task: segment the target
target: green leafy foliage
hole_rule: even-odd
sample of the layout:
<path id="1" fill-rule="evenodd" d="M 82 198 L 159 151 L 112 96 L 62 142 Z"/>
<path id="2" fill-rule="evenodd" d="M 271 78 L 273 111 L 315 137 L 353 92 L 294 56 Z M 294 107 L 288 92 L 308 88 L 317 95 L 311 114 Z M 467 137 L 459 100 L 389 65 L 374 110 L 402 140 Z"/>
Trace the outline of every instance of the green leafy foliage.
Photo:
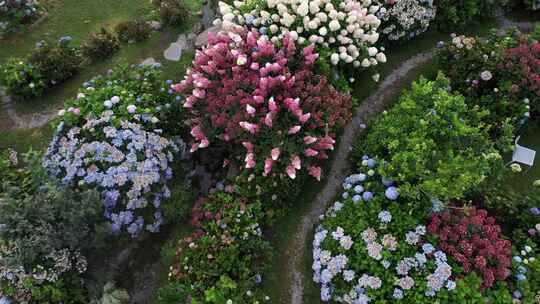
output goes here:
<path id="1" fill-rule="evenodd" d="M 102 60 L 108 58 L 114 53 L 119 50 L 120 46 L 117 38 L 105 28 L 101 28 L 101 30 L 90 34 L 86 41 L 82 44 L 81 49 L 84 56 L 94 61 Z"/>
<path id="2" fill-rule="evenodd" d="M 142 20 L 135 20 L 131 21 L 125 21 L 120 23 L 115 26 L 115 31 L 119 40 L 122 42 L 138 42 L 143 41 L 149 38 L 151 33 L 151 27 L 146 21 Z"/>
<path id="3" fill-rule="evenodd" d="M 382 169 L 383 175 L 401 183 L 400 190 L 406 196 L 418 198 L 423 194 L 443 199 L 463 197 L 467 193 L 477 188 L 486 178 L 494 163 L 500 162 L 501 157 L 489 138 L 486 126 L 481 120 L 488 114 L 477 107 L 468 107 L 463 96 L 450 92 L 448 79 L 440 74 L 435 82 L 423 79 L 414 83 L 411 90 L 404 93 L 396 105 L 374 122 L 367 136 L 357 144 L 358 156 L 365 152 L 372 155 L 378 155 L 388 162 Z"/>
<path id="4" fill-rule="evenodd" d="M 57 43 L 39 42 L 36 47 L 26 59 L 12 58 L 4 65 L 0 67 L 0 84 L 5 87 L 7 93 L 19 99 L 41 96 L 46 90 L 59 84 L 72 77 L 78 72 L 82 59 L 78 48 L 71 46 L 69 37 L 63 37 Z"/>
<path id="5" fill-rule="evenodd" d="M 169 275 L 171 282 L 159 292 L 157 303 L 176 303 L 190 296 L 192 303 L 226 303 L 229 299 L 234 303 L 258 303 L 264 298 L 256 284 L 261 283 L 264 266 L 263 261 L 270 255 L 269 244 L 264 239 L 258 223 L 264 214 L 261 210 L 261 204 L 257 202 L 248 204 L 243 200 L 223 192 L 219 192 L 207 198 L 200 199 L 195 206 L 193 212 L 192 224 L 198 228 L 196 232 L 180 241 L 176 251 L 176 257 Z"/>

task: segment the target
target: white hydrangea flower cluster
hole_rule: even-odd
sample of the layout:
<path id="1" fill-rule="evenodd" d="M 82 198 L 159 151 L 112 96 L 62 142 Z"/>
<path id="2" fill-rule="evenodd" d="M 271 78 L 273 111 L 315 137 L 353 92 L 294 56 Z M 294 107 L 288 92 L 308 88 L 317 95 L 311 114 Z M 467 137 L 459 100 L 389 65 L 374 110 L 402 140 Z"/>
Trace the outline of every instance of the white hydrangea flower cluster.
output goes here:
<path id="1" fill-rule="evenodd" d="M 376 15 L 380 8 L 378 4 L 371 0 L 344 0 L 337 7 L 332 0 L 263 0 L 263 5 L 245 13 L 246 7 L 253 7 L 252 0 L 245 1 L 235 1 L 233 6 L 220 2 L 218 7 L 223 18 L 216 20 L 215 24 L 220 26 L 224 31 L 233 31 L 240 26 L 255 28 L 273 42 L 277 42 L 287 33 L 301 44 L 312 43 L 329 51 L 324 53 L 333 65 L 344 64 L 353 64 L 355 68 L 361 66 L 365 68 L 386 62 L 386 55 L 375 45 L 379 40 L 379 28 L 381 21 Z"/>
<path id="2" fill-rule="evenodd" d="M 48 255 L 44 257 L 42 265 L 36 265 L 31 271 L 27 271 L 22 265 L 14 264 L 10 262 L 20 249 L 13 245 L 8 244 L 0 246 L 0 281 L 9 282 L 16 290 L 16 297 L 31 297 L 31 289 L 28 284 L 28 280 L 35 280 L 34 284 L 38 285 L 57 282 L 61 278 L 63 274 L 70 272 L 75 272 L 81 274 L 86 272 L 87 268 L 87 259 L 77 250 L 73 251 L 66 248 L 52 251 Z M 3 294 L 0 290 L 0 296 Z"/>
<path id="3" fill-rule="evenodd" d="M 433 0 L 398 0 L 391 4 L 388 4 L 389 1 L 382 1 L 386 3 L 378 12 L 376 16 L 382 20 L 381 31 L 381 35 L 391 41 L 411 39 L 427 31 L 431 22 L 436 17 L 436 8 L 433 4 Z"/>

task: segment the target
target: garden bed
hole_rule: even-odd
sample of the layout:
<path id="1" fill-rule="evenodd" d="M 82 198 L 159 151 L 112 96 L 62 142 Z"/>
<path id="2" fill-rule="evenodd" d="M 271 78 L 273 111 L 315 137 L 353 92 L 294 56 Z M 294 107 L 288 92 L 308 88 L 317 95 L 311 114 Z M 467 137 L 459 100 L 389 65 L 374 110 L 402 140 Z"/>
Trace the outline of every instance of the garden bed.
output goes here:
<path id="1" fill-rule="evenodd" d="M 493 8 L 477 0 L 452 17 L 454 5 L 441 0 L 435 17 L 432 3 L 411 1 L 416 12 L 413 28 L 399 22 L 401 4 L 386 3 L 386 10 L 353 0 L 334 8 L 334 3 L 308 2 L 289 8 L 290 2 L 248 0 L 247 4 L 219 5 L 221 16 L 216 23 L 224 32 L 209 35 L 208 46 L 196 52 L 185 51 L 179 63 L 166 63 L 161 67 L 118 64 L 139 62 L 150 57 L 160 60 L 163 49 L 185 28 L 165 29 L 144 42 L 124 45 L 114 57 L 92 65 L 42 98 L 14 104 L 7 112 L 15 118 L 0 129 L 0 193 L 0 238 L 0 300 L 66 301 L 101 303 L 195 303 L 360 303 L 400 300 L 427 303 L 438 301 L 505 304 L 523 298 L 526 304 L 540 292 L 537 275 L 540 263 L 535 261 L 540 200 L 532 186 L 539 172 L 514 165 L 505 168 L 502 156 L 511 153 L 512 140 L 523 119 L 537 115 L 538 73 L 524 67 L 536 65 L 538 41 L 511 30 L 504 34 L 487 33 L 495 23 L 488 20 L 464 33 L 485 38 L 451 35 L 433 29 L 424 33 L 429 26 L 441 28 L 489 16 Z M 27 123 L 36 110 L 59 110 L 52 129 Z M 520 143 L 536 149 L 537 125 L 532 120 Z M 26 241 L 31 230 L 54 230 L 36 236 L 35 243 Z M 16 152 L 32 147 L 42 152 L 48 144 L 47 153 L 34 152 L 18 157 Z M 33 255 L 16 255 L 20 248 Z M 44 220 L 35 220 L 38 209 Z M 501 28 L 513 24 L 506 19 Z"/>

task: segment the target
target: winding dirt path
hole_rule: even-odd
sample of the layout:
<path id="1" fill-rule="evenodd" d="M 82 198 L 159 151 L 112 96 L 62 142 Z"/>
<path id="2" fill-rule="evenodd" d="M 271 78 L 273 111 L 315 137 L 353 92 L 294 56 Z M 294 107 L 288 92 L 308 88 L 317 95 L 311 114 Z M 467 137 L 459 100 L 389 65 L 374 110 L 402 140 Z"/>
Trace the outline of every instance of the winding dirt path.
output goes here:
<path id="1" fill-rule="evenodd" d="M 326 179 L 326 183 L 312 203 L 310 210 L 300 221 L 290 243 L 290 247 L 297 250 L 291 250 L 287 261 L 289 272 L 286 279 L 291 283 L 282 286 L 288 286 L 290 298 L 287 303 L 294 304 L 303 304 L 304 298 L 305 266 L 304 249 L 310 233 L 329 203 L 339 191 L 343 180 L 351 170 L 351 165 L 349 161 L 349 156 L 354 139 L 362 132 L 370 118 L 381 112 L 393 101 L 397 94 L 410 84 L 410 73 L 432 60 L 435 54 L 435 49 L 427 52 L 418 54 L 404 62 L 385 78 L 375 93 L 363 101 L 358 108 L 352 121 L 347 125 L 341 138 L 329 173 Z M 497 19 L 502 30 L 515 26 L 526 32 L 534 27 L 530 22 L 515 22 L 502 16 Z"/>
<path id="2" fill-rule="evenodd" d="M 346 127 L 337 148 L 331 169 L 326 179 L 326 184 L 313 202 L 310 211 L 301 220 L 291 242 L 291 248 L 304 249 L 309 234 L 326 207 L 327 203 L 333 199 L 341 186 L 342 181 L 350 170 L 349 154 L 355 138 L 363 131 L 368 120 L 384 110 L 395 97 L 409 82 L 405 81 L 411 72 L 430 61 L 434 57 L 435 51 L 430 51 L 425 53 L 421 53 L 404 62 L 385 78 L 375 93 L 363 101 L 356 111 L 354 118 Z M 291 270 L 288 277 L 291 283 L 290 290 L 291 297 L 288 303 L 295 304 L 302 304 L 304 293 L 304 256 L 300 251 L 290 256 L 287 268 Z"/>
<path id="3" fill-rule="evenodd" d="M 26 130 L 41 127 L 45 125 L 54 118 L 57 114 L 57 110 L 51 110 L 33 113 L 29 114 L 19 115 L 13 106 L 13 104 L 10 97 L 3 92 L 3 90 L 0 90 L 1 107 L 4 115 L 6 116 L 1 118 L 4 120 L 0 125 L 0 131 L 22 130 Z"/>

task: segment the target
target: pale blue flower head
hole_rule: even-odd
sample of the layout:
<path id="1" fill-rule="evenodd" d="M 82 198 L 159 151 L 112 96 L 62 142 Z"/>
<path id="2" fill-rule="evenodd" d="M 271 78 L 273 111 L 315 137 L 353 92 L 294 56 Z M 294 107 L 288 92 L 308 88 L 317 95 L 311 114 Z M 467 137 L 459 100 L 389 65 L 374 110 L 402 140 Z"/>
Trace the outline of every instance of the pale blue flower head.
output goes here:
<path id="1" fill-rule="evenodd" d="M 385 196 L 390 200 L 394 201 L 395 199 L 396 201 L 399 196 L 399 193 L 397 188 L 392 186 L 392 187 L 387 188 L 385 192 Z"/>
<path id="2" fill-rule="evenodd" d="M 401 289 L 397 288 L 395 290 L 394 288 L 393 297 L 394 299 L 399 300 L 403 298 L 403 291 Z"/>
<path id="3" fill-rule="evenodd" d="M 362 196 L 362 197 L 366 202 L 371 200 L 373 197 L 373 193 L 369 191 L 367 191 L 363 193 Z"/>

